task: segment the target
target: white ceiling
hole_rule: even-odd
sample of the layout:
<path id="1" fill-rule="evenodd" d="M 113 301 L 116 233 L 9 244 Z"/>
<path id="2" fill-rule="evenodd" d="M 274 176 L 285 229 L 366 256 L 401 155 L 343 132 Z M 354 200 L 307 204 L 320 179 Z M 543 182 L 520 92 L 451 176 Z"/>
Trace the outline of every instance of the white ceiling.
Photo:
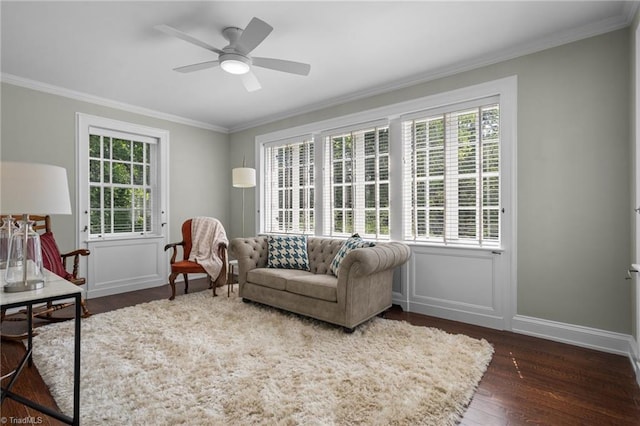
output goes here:
<path id="1" fill-rule="evenodd" d="M 485 2 L 380 1 L 370 2 L 305 1 L 165 2 L 1 2 L 1 68 L 3 81 L 93 100 L 129 110 L 140 111 L 223 131 L 234 131 L 304 111 L 311 110 L 506 59 L 627 26 L 638 7 L 637 2 L 611 1 L 573 1 L 535 2 L 515 1 Z M 272 25 L 275 30 L 251 54 L 311 63 L 310 75 L 305 77 L 254 67 L 254 72 L 262 84 L 262 90 L 248 94 L 238 77 L 216 68 L 183 74 L 171 70 L 178 66 L 218 59 L 216 54 L 159 32 L 152 27 L 165 23 L 221 49 L 227 44 L 220 32 L 227 26 L 245 27 L 254 15 Z"/>

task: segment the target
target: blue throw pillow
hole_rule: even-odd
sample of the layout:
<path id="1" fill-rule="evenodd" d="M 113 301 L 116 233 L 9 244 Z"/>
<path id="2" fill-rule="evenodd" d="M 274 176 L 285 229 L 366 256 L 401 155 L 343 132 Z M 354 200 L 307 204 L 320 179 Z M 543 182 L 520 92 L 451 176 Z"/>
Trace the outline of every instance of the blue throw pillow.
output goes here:
<path id="1" fill-rule="evenodd" d="M 354 235 L 345 241 L 330 264 L 330 269 L 333 274 L 337 276 L 341 263 L 348 253 L 356 248 L 371 247 L 375 246 L 375 243 L 365 241 L 360 238 L 358 234 L 354 234 Z"/>
<path id="2" fill-rule="evenodd" d="M 310 270 L 307 250 L 307 236 L 294 236 L 268 235 L 268 267 L 272 268 Z"/>

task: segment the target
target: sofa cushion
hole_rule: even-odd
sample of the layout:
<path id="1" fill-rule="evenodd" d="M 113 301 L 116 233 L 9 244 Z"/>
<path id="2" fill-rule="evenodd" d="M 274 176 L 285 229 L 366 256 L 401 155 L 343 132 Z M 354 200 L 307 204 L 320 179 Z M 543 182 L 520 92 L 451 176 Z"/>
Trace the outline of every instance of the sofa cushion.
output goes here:
<path id="1" fill-rule="evenodd" d="M 333 302 L 337 302 L 337 279 L 335 276 L 326 274 L 314 274 L 310 275 L 293 277 L 287 280 L 286 285 L 286 291 L 301 295 Z"/>
<path id="2" fill-rule="evenodd" d="M 307 251 L 307 237 L 302 235 L 298 236 L 282 235 L 268 235 L 268 268 L 295 269 L 309 271 L 309 263 Z"/>
<path id="3" fill-rule="evenodd" d="M 256 268 L 247 273 L 247 281 L 256 284 L 275 289 L 284 291 L 286 288 L 286 281 L 295 277 L 312 275 L 310 276 L 315 276 L 311 272 L 291 269 Z"/>
<path id="4" fill-rule="evenodd" d="M 340 265 L 343 260 L 347 255 L 351 251 L 358 248 L 369 247 L 375 246 L 375 243 L 362 240 L 362 239 L 357 233 L 355 235 L 346 240 L 332 261 L 330 267 L 332 273 L 337 276 L 339 271 Z"/>

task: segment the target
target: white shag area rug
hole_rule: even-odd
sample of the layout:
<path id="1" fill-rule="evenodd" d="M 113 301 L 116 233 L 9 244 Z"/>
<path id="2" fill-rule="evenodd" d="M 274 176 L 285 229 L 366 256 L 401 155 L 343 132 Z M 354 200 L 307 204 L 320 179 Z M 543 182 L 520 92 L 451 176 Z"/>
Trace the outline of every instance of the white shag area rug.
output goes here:
<path id="1" fill-rule="evenodd" d="M 353 334 L 345 334 L 340 328 L 257 305 L 243 303 L 239 297 L 212 296 L 210 290 L 177 297 L 174 301 L 160 300 L 97 315 L 82 320 L 81 425 L 348 425 L 445 425 L 458 423 L 493 355 L 493 347 L 485 341 L 393 320 L 376 318 L 357 328 Z M 38 327 L 39 335 L 34 338 L 34 361 L 63 413 L 72 413 L 73 321 Z"/>

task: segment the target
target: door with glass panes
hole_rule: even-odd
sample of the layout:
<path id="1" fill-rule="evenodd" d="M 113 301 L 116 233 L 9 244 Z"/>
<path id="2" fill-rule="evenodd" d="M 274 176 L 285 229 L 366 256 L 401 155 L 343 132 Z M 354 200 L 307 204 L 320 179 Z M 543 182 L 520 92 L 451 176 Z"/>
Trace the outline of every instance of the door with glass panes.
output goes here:
<path id="1" fill-rule="evenodd" d="M 91 252 L 88 262 L 88 297 L 97 297 L 166 284 L 167 268 L 163 248 L 167 241 L 167 208 L 166 155 L 169 136 L 166 131 L 103 118 L 78 114 L 79 183 L 78 187 L 80 240 Z"/>

